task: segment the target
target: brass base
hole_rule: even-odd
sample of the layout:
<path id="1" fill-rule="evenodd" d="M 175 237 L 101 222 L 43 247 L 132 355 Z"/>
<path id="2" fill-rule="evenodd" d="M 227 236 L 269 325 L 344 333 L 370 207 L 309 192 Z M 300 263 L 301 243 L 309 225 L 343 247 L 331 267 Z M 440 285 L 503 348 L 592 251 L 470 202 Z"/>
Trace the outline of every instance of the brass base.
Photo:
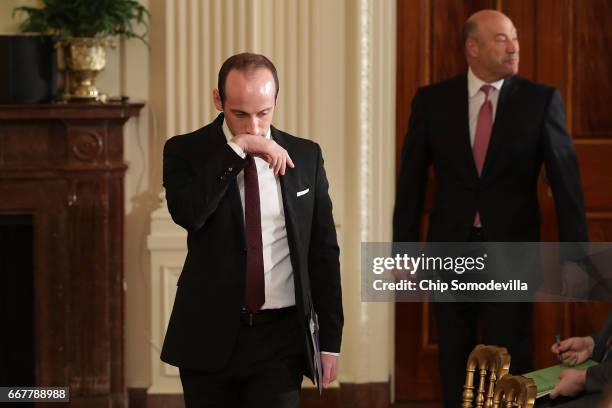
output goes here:
<path id="1" fill-rule="evenodd" d="M 66 69 L 66 86 L 64 98 L 66 100 L 83 102 L 98 101 L 101 99 L 101 94 L 96 87 L 95 81 L 98 74 L 105 68 L 106 62 L 106 46 L 115 46 L 111 41 L 105 38 L 65 38 L 58 43 L 58 47 L 63 51 L 64 60 L 64 64 L 60 64 L 60 69 Z"/>

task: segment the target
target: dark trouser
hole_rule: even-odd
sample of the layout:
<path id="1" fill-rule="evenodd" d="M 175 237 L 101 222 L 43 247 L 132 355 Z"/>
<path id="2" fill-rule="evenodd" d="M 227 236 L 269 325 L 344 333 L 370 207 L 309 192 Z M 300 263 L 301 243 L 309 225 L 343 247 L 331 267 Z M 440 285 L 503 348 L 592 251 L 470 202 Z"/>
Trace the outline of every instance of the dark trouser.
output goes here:
<path id="1" fill-rule="evenodd" d="M 506 347 L 511 356 L 510 373 L 515 374 L 521 374 L 532 371 L 531 340 L 532 322 L 532 303 L 510 303 L 506 302 L 492 303 L 478 303 L 456 302 L 454 303 L 434 303 L 434 311 L 437 325 L 439 352 L 438 357 L 439 369 L 442 381 L 444 405 L 447 408 L 457 408 L 461 406 L 463 387 L 465 383 L 467 359 L 477 343 Z M 485 241 L 481 229 L 474 228 L 468 241 L 475 242 Z M 478 323 L 481 322 L 481 340 L 477 340 Z"/>
<path id="2" fill-rule="evenodd" d="M 180 373 L 186 408 L 216 407 L 220 408 L 257 407 L 284 408 L 297 408 L 299 404 L 299 395 L 304 367 L 303 342 L 295 315 L 294 312 L 281 319 L 252 326 L 243 325 L 240 329 L 239 335 L 230 361 L 224 369 L 214 372 L 207 372 L 181 368 Z"/>
<path id="3" fill-rule="evenodd" d="M 522 374 L 532 370 L 532 363 L 530 346 L 532 303 L 501 303 L 434 303 L 434 310 L 437 324 L 439 352 L 439 367 L 443 389 L 444 404 L 446 408 L 455 408 L 460 407 L 462 394 L 466 376 L 466 366 L 469 355 L 477 343 L 477 325 L 478 321 L 482 322 L 482 344 L 506 347 L 511 356 L 510 373 L 515 374 Z"/>

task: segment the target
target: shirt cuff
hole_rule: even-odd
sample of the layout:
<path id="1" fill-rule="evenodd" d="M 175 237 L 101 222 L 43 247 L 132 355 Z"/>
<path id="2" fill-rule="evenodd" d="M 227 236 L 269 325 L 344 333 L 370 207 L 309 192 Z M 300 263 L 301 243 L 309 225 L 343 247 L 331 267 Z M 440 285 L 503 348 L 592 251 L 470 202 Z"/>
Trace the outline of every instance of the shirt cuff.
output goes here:
<path id="1" fill-rule="evenodd" d="M 325 354 L 334 356 L 339 357 L 340 353 L 336 353 L 332 352 L 321 351 L 321 354 Z"/>
<path id="2" fill-rule="evenodd" d="M 246 153 L 244 151 L 239 145 L 234 142 L 230 140 L 230 141 L 227 142 L 228 144 L 235 152 L 237 154 L 242 158 L 244 159 L 246 157 Z"/>

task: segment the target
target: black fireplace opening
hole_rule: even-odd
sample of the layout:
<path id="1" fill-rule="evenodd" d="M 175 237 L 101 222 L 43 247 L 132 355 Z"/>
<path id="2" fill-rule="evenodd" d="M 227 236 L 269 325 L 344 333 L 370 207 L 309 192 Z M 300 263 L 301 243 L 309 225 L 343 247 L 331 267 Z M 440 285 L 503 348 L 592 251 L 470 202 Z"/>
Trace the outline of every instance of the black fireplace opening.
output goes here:
<path id="1" fill-rule="evenodd" d="M 34 314 L 33 227 L 32 216 L 28 214 L 0 214 L 0 331 L 0 386 L 36 386 L 35 373 Z"/>

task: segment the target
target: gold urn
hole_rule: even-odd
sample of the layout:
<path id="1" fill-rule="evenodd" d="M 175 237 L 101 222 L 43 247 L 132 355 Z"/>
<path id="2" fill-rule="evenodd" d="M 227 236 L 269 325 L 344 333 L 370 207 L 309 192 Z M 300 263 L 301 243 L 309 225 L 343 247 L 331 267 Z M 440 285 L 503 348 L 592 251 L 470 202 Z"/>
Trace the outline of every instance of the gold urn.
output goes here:
<path id="1" fill-rule="evenodd" d="M 100 99 L 100 94 L 96 86 L 95 81 L 98 74 L 105 68 L 106 62 L 106 47 L 115 45 L 108 39 L 102 38 L 75 37 L 61 39 L 58 44 L 62 55 L 59 59 L 59 68 L 66 70 L 65 89 L 65 99 L 71 100 L 90 101 L 96 101 Z"/>

